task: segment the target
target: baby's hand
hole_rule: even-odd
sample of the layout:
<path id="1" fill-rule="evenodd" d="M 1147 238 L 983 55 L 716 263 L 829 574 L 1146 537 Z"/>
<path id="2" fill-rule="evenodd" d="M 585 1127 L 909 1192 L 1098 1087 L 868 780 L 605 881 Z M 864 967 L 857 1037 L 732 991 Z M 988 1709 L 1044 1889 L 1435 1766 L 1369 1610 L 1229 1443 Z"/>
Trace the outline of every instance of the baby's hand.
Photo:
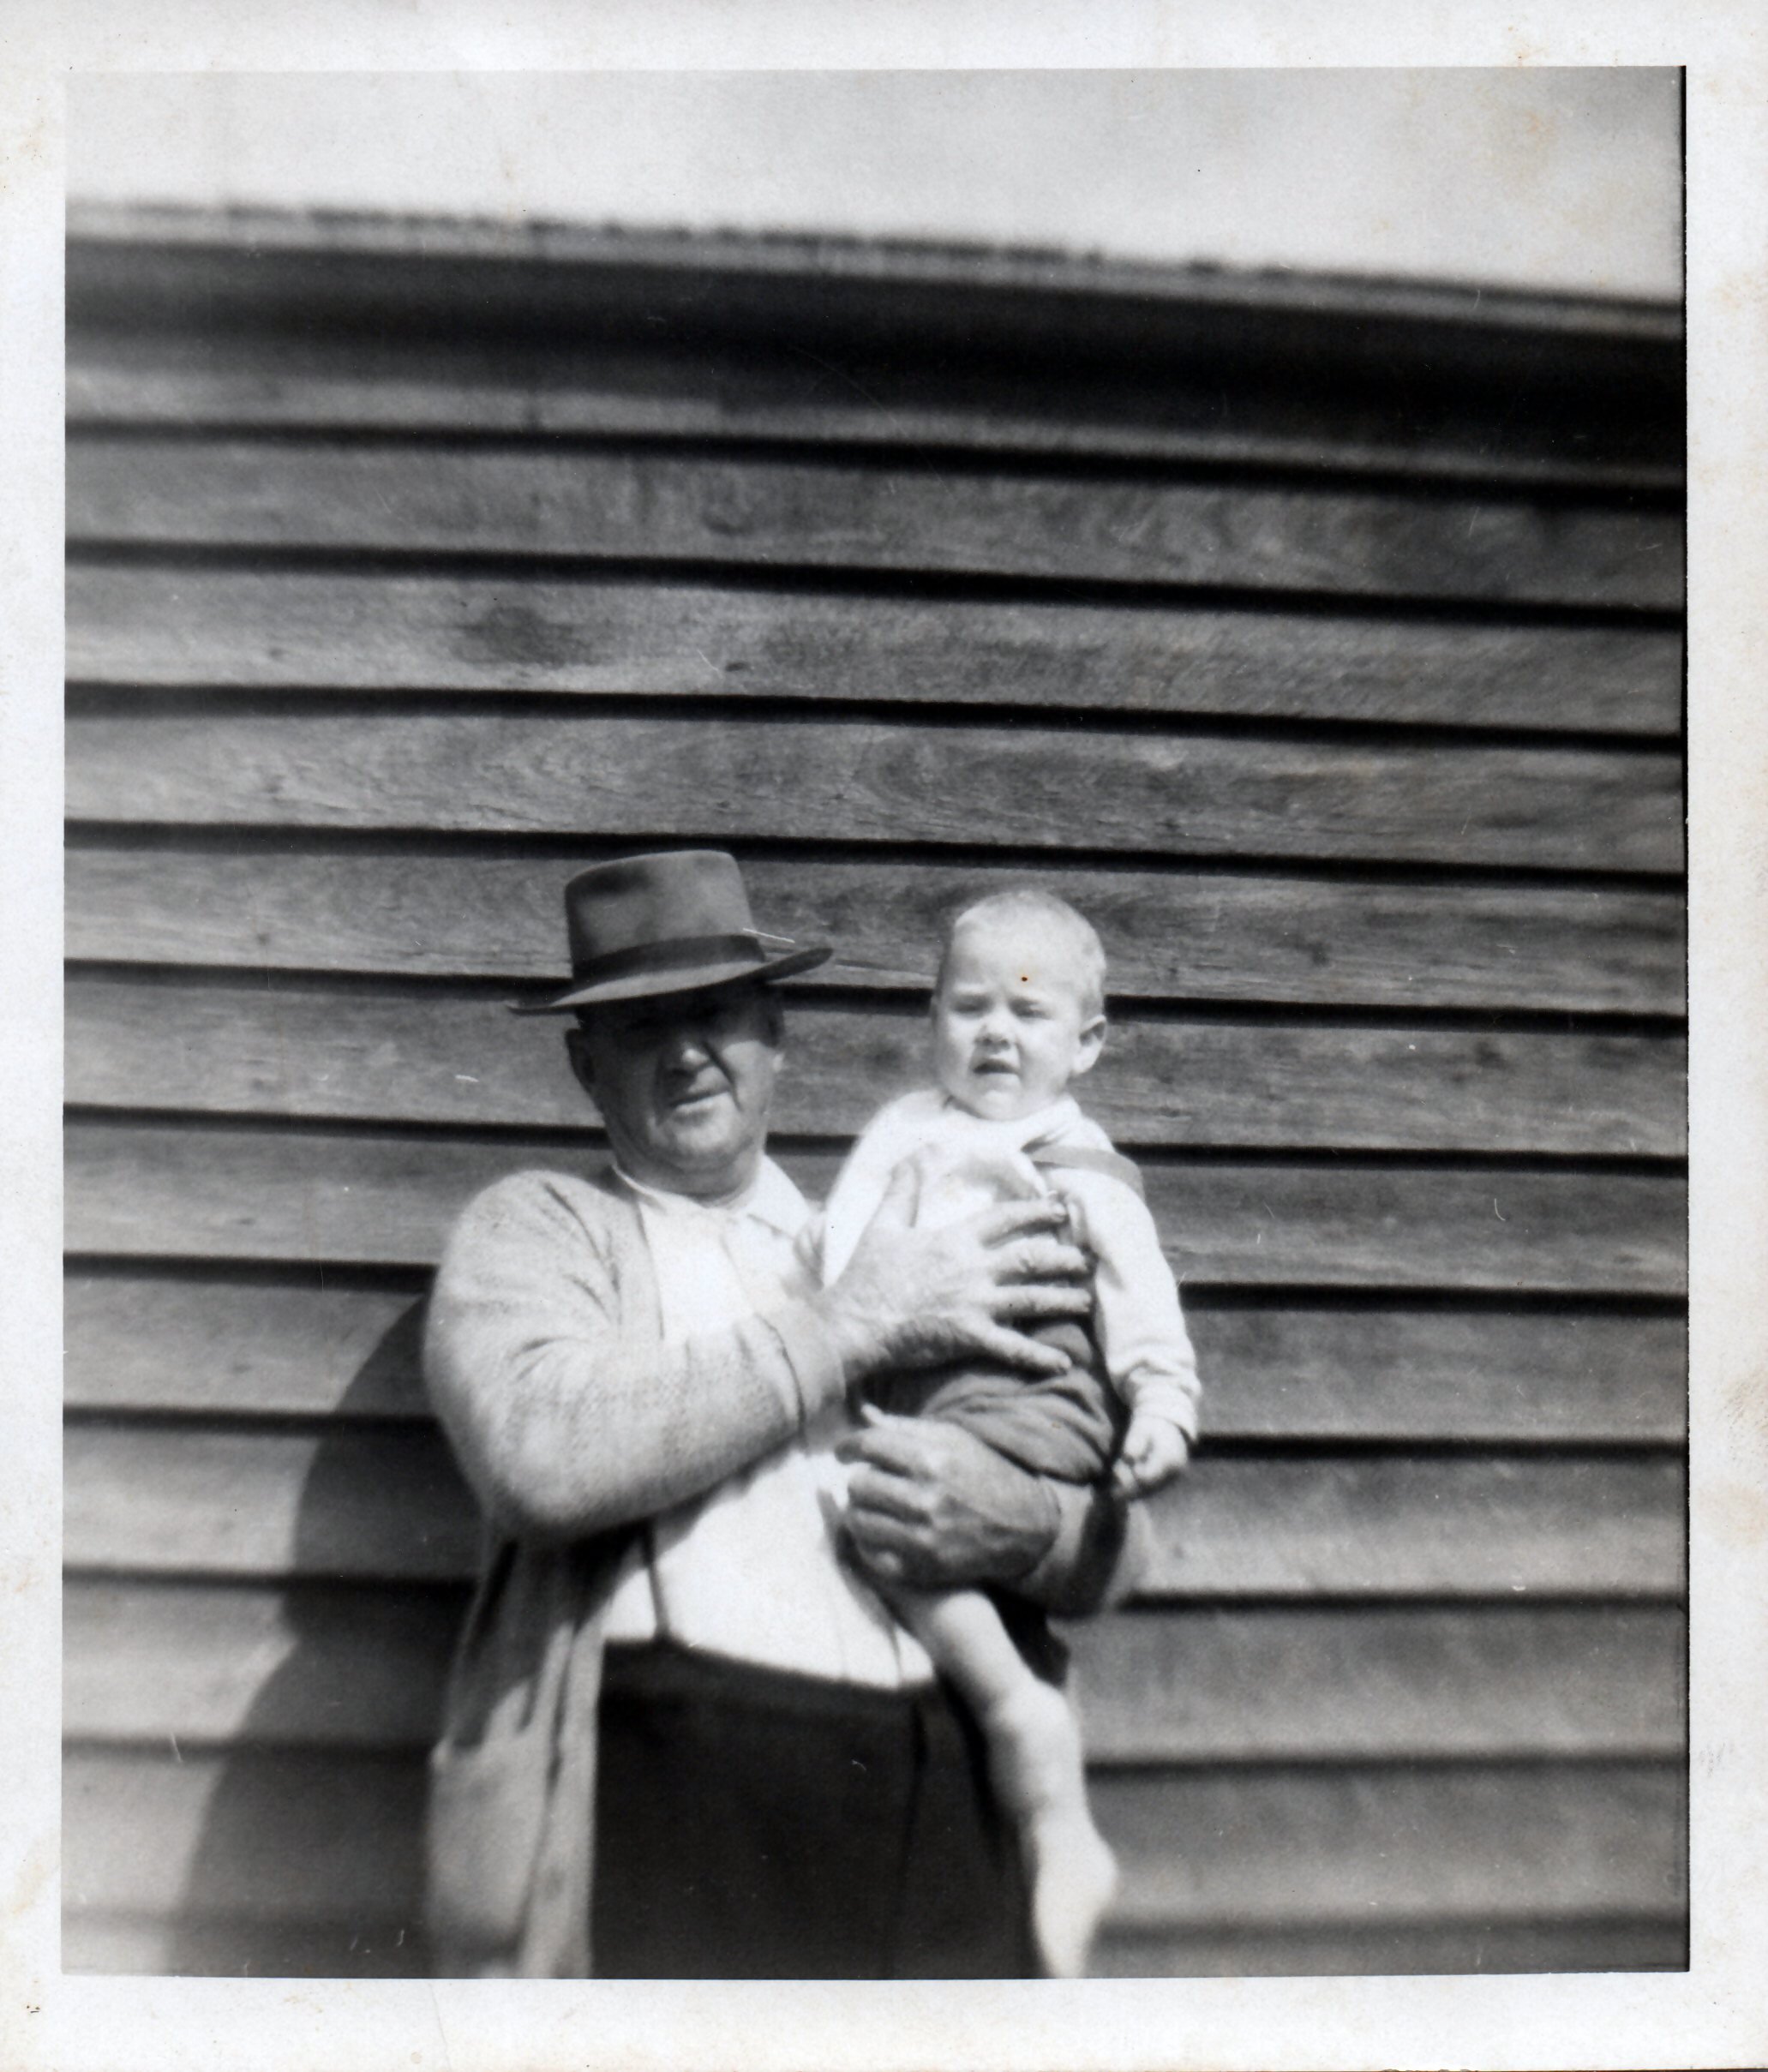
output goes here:
<path id="1" fill-rule="evenodd" d="M 1185 1431 L 1171 1419 L 1149 1410 L 1133 1412 L 1112 1473 L 1115 1488 L 1126 1497 L 1140 1497 L 1151 1494 L 1175 1477 L 1186 1466 L 1190 1451 Z"/>

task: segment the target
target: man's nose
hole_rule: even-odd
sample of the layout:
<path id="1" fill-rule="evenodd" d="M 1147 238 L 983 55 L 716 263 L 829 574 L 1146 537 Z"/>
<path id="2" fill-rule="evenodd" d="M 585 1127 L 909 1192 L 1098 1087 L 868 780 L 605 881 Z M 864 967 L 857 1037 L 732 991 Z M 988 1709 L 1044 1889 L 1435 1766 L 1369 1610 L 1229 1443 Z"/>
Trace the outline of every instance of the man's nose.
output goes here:
<path id="1" fill-rule="evenodd" d="M 711 1051 L 704 1024 L 694 1021 L 686 1021 L 674 1026 L 665 1046 L 665 1060 L 673 1068 L 678 1069 L 697 1069 L 710 1059 Z"/>

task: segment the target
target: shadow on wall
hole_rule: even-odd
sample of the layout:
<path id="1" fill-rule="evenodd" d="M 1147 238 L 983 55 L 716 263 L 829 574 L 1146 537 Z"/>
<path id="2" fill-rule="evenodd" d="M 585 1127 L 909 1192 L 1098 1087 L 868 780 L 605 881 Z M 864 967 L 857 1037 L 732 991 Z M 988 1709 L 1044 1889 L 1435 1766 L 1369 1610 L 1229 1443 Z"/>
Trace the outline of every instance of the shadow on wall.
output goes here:
<path id="1" fill-rule="evenodd" d="M 283 1657 L 257 1692 L 236 1740 L 226 1749 L 202 1824 L 165 1968 L 175 1974 L 368 1977 L 422 1976 L 428 1962 L 421 1927 L 420 1833 L 427 1752 L 439 1728 L 446 1669 L 467 1600 L 458 1583 L 387 1578 L 459 1571 L 458 1552 L 474 1544 L 477 1514 L 435 1428 L 416 1416 L 387 1418 L 389 1404 L 422 1404 L 419 1353 L 424 1304 L 417 1301 L 386 1332 L 351 1380 L 318 1444 L 299 1496 L 293 1566 L 298 1578 L 285 1596 Z"/>

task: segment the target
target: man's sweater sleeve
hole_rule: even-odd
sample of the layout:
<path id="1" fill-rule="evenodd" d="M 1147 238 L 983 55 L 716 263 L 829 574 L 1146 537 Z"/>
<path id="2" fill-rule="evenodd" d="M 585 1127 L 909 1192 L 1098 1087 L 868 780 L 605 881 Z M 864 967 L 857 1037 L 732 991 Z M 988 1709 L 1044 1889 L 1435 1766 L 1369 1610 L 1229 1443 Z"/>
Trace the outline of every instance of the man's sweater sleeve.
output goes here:
<path id="1" fill-rule="evenodd" d="M 660 1343 L 649 1278 L 638 1286 L 636 1222 L 623 1243 L 619 1222 L 624 1207 L 583 1181 L 530 1172 L 497 1183 L 470 1203 L 446 1246 L 429 1309 L 424 1367 L 434 1405 L 464 1470 L 488 1515 L 506 1530 L 528 1540 L 580 1538 L 692 1500 L 792 1439 L 817 1410 L 842 1393 L 842 1367 L 818 1316 L 803 1302 L 668 1347 Z"/>

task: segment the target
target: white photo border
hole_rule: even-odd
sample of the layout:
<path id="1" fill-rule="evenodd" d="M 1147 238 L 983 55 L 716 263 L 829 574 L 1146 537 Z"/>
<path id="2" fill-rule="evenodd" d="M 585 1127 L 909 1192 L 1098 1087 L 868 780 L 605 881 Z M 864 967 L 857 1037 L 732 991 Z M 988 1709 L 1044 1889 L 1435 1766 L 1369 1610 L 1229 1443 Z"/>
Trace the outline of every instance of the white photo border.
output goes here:
<path id="1" fill-rule="evenodd" d="M 0 2062 L 20 2072 L 589 2072 L 590 2068 L 1148 2069 L 1757 2067 L 1768 2062 L 1768 30 L 1756 0 L 1239 0 L 1194 21 L 1194 9 L 1154 1 L 896 0 L 837 10 L 806 0 L 309 0 L 298 11 L 248 0 L 15 0 L 0 28 L 0 448 L 13 518 L 0 546 L 0 914 L 9 981 L 0 1011 L 0 1314 L 12 1438 L 0 1469 Z M 63 1977 L 59 1971 L 61 303 L 64 85 L 70 73 L 213 71 L 1657 64 L 1687 66 L 1690 440 L 1692 1962 L 1687 1973 L 1446 1978 L 1093 1981 L 1079 1985 L 503 1985 Z"/>

